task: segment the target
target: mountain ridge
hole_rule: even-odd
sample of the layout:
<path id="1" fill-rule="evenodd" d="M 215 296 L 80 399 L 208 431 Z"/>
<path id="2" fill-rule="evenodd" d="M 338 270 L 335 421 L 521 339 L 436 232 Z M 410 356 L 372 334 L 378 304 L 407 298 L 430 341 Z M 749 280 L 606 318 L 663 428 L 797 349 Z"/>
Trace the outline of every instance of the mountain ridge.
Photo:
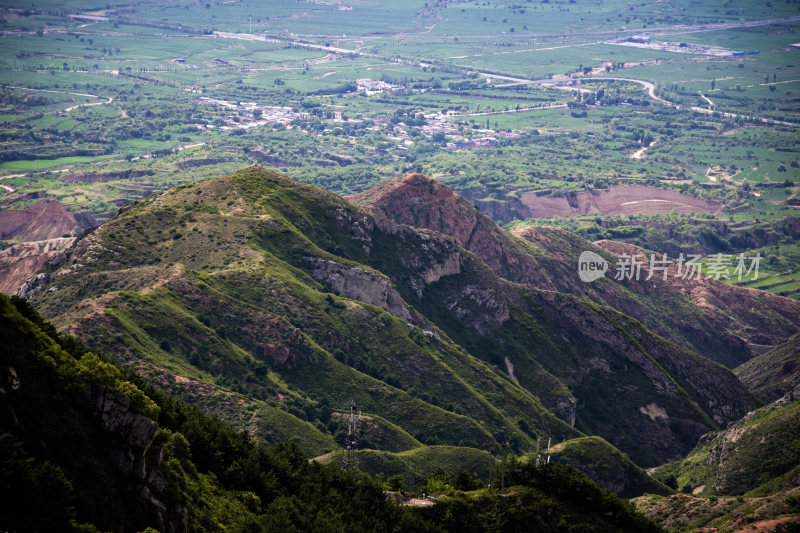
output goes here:
<path id="1" fill-rule="evenodd" d="M 548 435 L 558 440 L 597 433 L 647 467 L 680 456 L 694 445 L 696 437 L 747 412 L 753 400 L 729 371 L 650 332 L 634 319 L 582 298 L 499 278 L 478 256 L 463 249 L 451 236 L 402 224 L 362 211 L 340 197 L 254 166 L 233 175 L 181 186 L 128 206 L 101 227 L 78 240 L 62 261 L 41 274 L 24 290 L 47 317 L 89 342 L 92 348 L 117 354 L 145 374 L 185 376 L 247 398 L 253 409 L 294 414 L 308 427 L 309 451 L 324 453 L 332 432 L 319 417 L 321 405 L 342 406 L 355 398 L 365 409 L 406 431 L 421 443 L 481 446 L 488 440 L 507 440 L 518 450 L 532 450 L 537 437 Z M 612 389 L 624 394 L 620 403 L 608 395 Z M 266 422 L 260 435 L 270 437 Z"/>
<path id="2" fill-rule="evenodd" d="M 671 279 L 665 281 L 632 279 L 621 282 L 610 277 L 591 284 L 579 281 L 577 275 L 578 257 L 582 251 L 591 251 L 603 257 L 613 266 L 620 253 L 638 253 L 647 257 L 647 251 L 637 247 L 609 241 L 590 242 L 560 229 L 538 226 L 532 226 L 509 233 L 502 230 L 476 207 L 447 186 L 420 174 L 409 174 L 383 183 L 367 191 L 347 197 L 353 203 L 397 222 L 424 227 L 449 235 L 460 245 L 480 256 L 496 275 L 512 281 L 530 284 L 542 289 L 568 292 L 617 309 L 635 318 L 660 335 L 733 368 L 752 357 L 748 344 L 775 344 L 784 341 L 797 331 L 800 320 L 800 302 L 705 279 L 678 283 Z M 742 331 L 733 325 L 737 320 L 759 324 Z M 753 310 L 757 303 L 765 317 Z M 673 317 L 678 310 L 685 316 Z M 768 328 L 762 326 L 766 322 L 772 325 Z"/>

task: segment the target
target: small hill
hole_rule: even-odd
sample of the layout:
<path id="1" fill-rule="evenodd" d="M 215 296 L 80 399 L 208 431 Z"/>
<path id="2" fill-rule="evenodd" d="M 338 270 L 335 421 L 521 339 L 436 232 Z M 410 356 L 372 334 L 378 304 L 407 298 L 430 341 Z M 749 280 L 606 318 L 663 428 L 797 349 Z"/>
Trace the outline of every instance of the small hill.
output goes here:
<path id="1" fill-rule="evenodd" d="M 644 470 L 636 465 L 625 455 L 600 437 L 585 437 L 569 440 L 552 447 L 549 453 L 551 463 L 569 465 L 581 471 L 601 486 L 613 491 L 622 497 L 629 498 L 647 493 L 663 495 L 671 494 L 672 490 L 653 478 Z M 543 456 L 548 455 L 543 452 Z"/>
<path id="2" fill-rule="evenodd" d="M 779 346 L 746 362 L 733 370 L 746 387 L 764 401 L 774 401 L 793 389 L 796 385 L 800 384 L 800 333 Z"/>
<path id="3" fill-rule="evenodd" d="M 623 502 L 620 506 L 618 497 L 611 491 L 599 487 L 575 469 L 560 465 L 548 465 L 537 467 L 533 464 L 510 460 L 505 472 L 505 485 L 509 490 L 496 492 L 497 482 L 496 478 L 492 489 L 440 498 L 435 505 L 421 509 L 422 516 L 431 518 L 441 524 L 446 531 L 472 532 L 495 531 L 540 531 L 555 532 L 582 531 L 659 532 L 663 530 L 637 513 L 631 503 Z"/>
<path id="4" fill-rule="evenodd" d="M 384 474 L 386 478 L 397 475 L 403 476 L 405 489 L 415 489 L 415 483 L 421 483 L 440 468 L 453 475 L 463 469 L 476 479 L 486 482 L 490 481 L 495 472 L 495 460 L 487 451 L 463 447 L 439 446 L 425 446 L 397 453 L 369 449 L 359 450 L 356 454 L 359 469 L 373 475 Z M 314 459 L 324 463 L 341 464 L 344 452 L 338 451 Z"/>

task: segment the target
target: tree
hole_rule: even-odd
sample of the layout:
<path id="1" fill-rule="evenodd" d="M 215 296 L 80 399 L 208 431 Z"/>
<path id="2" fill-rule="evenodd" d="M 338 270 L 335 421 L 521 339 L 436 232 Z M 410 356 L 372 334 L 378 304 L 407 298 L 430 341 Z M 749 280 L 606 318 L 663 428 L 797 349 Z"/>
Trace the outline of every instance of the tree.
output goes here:
<path id="1" fill-rule="evenodd" d="M 396 491 L 400 491 L 402 488 L 404 483 L 404 479 L 401 474 L 397 474 L 388 478 L 387 483 L 389 490 Z"/>

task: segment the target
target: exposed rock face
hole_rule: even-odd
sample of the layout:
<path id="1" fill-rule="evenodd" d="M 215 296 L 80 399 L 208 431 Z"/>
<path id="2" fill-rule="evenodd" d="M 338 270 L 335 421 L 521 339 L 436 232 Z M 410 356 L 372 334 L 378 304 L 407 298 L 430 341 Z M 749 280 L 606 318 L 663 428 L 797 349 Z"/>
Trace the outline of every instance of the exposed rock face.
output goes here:
<path id="1" fill-rule="evenodd" d="M 451 236 L 462 246 L 469 241 L 477 223 L 479 213 L 469 205 L 458 201 L 458 198 L 448 186 L 419 174 L 408 174 L 399 181 L 392 180 L 368 191 L 348 197 L 354 204 L 363 206 L 399 223 L 432 229 Z"/>
<path id="2" fill-rule="evenodd" d="M 144 456 L 148 451 L 158 433 L 158 425 L 152 420 L 142 415 L 130 412 L 130 399 L 123 393 L 115 388 L 93 384 L 87 387 L 90 398 L 95 408 L 95 412 L 101 419 L 106 430 L 114 434 L 124 443 L 125 449 L 123 455 L 131 459 L 130 461 L 120 462 L 120 469 L 126 474 L 131 472 L 135 463 L 144 460 Z"/>
<path id="3" fill-rule="evenodd" d="M 383 308 L 397 317 L 410 321 L 412 316 L 400 296 L 394 288 L 388 278 L 376 272 L 370 272 L 364 269 L 356 267 L 347 267 L 333 261 L 310 257 L 306 259 L 314 266 L 310 273 L 316 280 L 326 284 L 335 290 L 353 299 Z"/>
<path id="4" fill-rule="evenodd" d="M 57 238 L 40 241 L 28 242 L 15 245 L 0 252 L 0 292 L 9 293 L 14 293 L 22 286 L 23 282 L 46 263 L 62 253 L 76 240 L 72 237 Z"/>
<path id="5" fill-rule="evenodd" d="M 429 229 L 453 237 L 458 245 L 479 255 L 495 273 L 513 281 L 531 283 L 544 288 L 553 288 L 545 272 L 531 258 L 524 255 L 513 240 L 491 220 L 481 213 L 465 199 L 455 194 L 450 187 L 419 174 L 409 174 L 401 179 L 386 182 L 368 191 L 347 198 L 354 203 L 399 223 Z"/>
<path id="6" fill-rule="evenodd" d="M 507 303 L 503 297 L 490 288 L 471 284 L 463 287 L 459 293 L 454 294 L 443 302 L 446 308 L 450 311 L 466 326 L 476 330 L 480 334 L 485 335 L 489 333 L 488 325 L 500 325 L 509 319 L 510 315 Z"/>
<path id="7" fill-rule="evenodd" d="M 169 509 L 164 502 L 166 484 L 157 471 L 165 456 L 164 450 L 152 445 L 159 432 L 158 424 L 144 415 L 133 413 L 130 409 L 130 398 L 118 389 L 95 383 L 90 383 L 85 386 L 87 394 L 94 408 L 95 415 L 99 418 L 105 430 L 112 435 L 116 444 L 114 452 L 119 470 L 122 474 L 133 478 L 141 500 L 145 503 L 162 531 L 184 531 L 186 527 L 182 508 Z"/>
<path id="8" fill-rule="evenodd" d="M 76 215 L 67 211 L 61 203 L 55 200 L 41 200 L 24 210 L 0 210 L 0 239 L 15 241 L 20 243 L 0 252 L 0 292 L 13 293 L 20 289 L 24 281 L 47 262 L 53 259 L 69 247 L 80 230 L 95 223 L 94 219 L 85 215 Z"/>

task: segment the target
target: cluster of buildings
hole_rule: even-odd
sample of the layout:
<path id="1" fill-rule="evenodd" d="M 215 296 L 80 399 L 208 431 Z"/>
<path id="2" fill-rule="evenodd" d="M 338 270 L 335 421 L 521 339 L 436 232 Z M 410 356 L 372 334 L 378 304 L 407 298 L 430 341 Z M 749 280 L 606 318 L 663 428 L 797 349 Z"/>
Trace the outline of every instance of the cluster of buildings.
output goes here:
<path id="1" fill-rule="evenodd" d="M 403 86 L 391 84 L 383 81 L 373 80 L 368 78 L 356 79 L 357 88 L 359 92 L 364 91 L 367 95 L 376 94 L 382 92 L 397 93 L 403 90 Z"/>
<path id="2" fill-rule="evenodd" d="M 310 118 L 308 113 L 295 111 L 290 107 L 268 106 L 252 102 L 238 102 L 202 96 L 198 98 L 198 105 L 213 107 L 224 113 L 223 123 L 198 125 L 203 130 L 217 129 L 224 131 L 253 128 L 265 125 L 283 124 L 288 127 L 294 120 Z M 474 148 L 488 148 L 496 146 L 501 139 L 513 139 L 525 134 L 525 132 L 497 131 L 490 129 L 477 129 L 473 127 L 464 131 L 460 125 L 441 114 L 425 114 L 425 124 L 418 126 L 419 132 L 428 139 L 441 143 L 445 150 L 458 150 Z M 386 132 L 388 139 L 397 142 L 396 150 L 406 150 L 415 143 L 410 137 L 410 126 L 403 122 L 398 122 L 390 126 L 387 118 L 385 124 L 377 124 L 368 129 L 379 132 Z M 348 122 L 363 122 L 363 119 L 344 119 L 341 112 L 336 111 L 327 122 L 333 123 Z M 363 81 L 370 81 L 371 90 L 388 90 L 384 86 L 396 87 L 381 81 L 367 80 L 358 80 L 360 88 Z"/>
<path id="3" fill-rule="evenodd" d="M 198 97 L 198 104 L 231 111 L 224 119 L 224 124 L 218 128 L 223 131 L 236 129 L 247 129 L 264 125 L 282 124 L 287 125 L 295 120 L 309 117 L 308 113 L 294 111 L 291 107 L 267 106 L 252 102 L 235 102 L 205 97 Z M 214 125 L 204 125 L 203 129 L 213 129 Z"/>
<path id="4" fill-rule="evenodd" d="M 425 115 L 427 123 L 419 128 L 422 135 L 429 139 L 436 140 L 437 135 L 440 139 L 444 136 L 444 148 L 453 151 L 474 148 L 488 148 L 497 146 L 501 139 L 515 139 L 527 133 L 525 132 L 497 131 L 490 129 L 473 129 L 463 132 L 456 122 L 446 120 L 445 116 L 437 114 Z M 406 150 L 408 146 L 414 143 L 409 139 L 408 126 L 402 122 L 395 124 L 393 133 L 386 137 L 399 143 L 399 150 Z"/>

